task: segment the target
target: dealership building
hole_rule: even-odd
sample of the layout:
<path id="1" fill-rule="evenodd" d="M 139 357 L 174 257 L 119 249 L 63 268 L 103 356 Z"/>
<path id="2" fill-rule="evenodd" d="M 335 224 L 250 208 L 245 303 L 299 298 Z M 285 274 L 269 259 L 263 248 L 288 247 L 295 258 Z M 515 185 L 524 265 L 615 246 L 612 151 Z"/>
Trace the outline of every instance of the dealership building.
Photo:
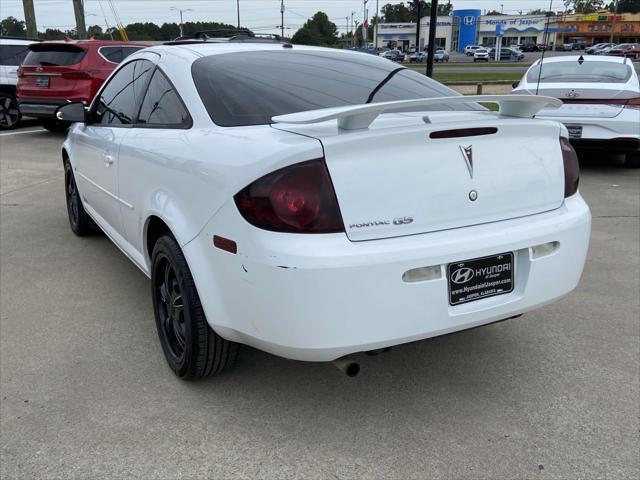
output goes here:
<path id="1" fill-rule="evenodd" d="M 556 15 L 549 17 L 542 15 L 482 15 L 480 10 L 469 9 L 465 10 L 454 10 L 450 16 L 437 16 L 435 40 L 436 45 L 450 51 L 463 51 L 466 45 L 477 45 L 494 46 L 497 38 L 502 37 L 502 45 L 540 43 L 560 45 L 564 42 L 579 39 L 589 45 L 595 43 L 608 41 L 611 31 L 614 31 L 614 42 L 628 42 L 637 41 L 640 36 L 640 14 L 620 14 L 615 16 L 606 12 L 589 15 Z M 374 35 L 374 43 L 376 47 L 400 48 L 405 51 L 416 45 L 421 49 L 427 46 L 430 26 L 430 17 L 421 17 L 420 37 L 416 43 L 416 25 L 412 23 L 380 23 Z"/>

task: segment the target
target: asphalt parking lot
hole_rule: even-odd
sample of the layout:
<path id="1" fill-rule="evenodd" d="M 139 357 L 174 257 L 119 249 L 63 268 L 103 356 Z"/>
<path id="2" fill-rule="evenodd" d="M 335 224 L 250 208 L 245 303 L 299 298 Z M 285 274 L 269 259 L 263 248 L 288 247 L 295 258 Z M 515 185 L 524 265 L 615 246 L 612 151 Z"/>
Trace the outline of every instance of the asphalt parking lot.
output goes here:
<path id="1" fill-rule="evenodd" d="M 208 476 L 218 478 L 515 478 L 639 478 L 640 399 L 640 263 L 640 170 L 623 169 L 620 158 L 601 156 L 582 157 L 582 193 L 593 210 L 593 230 L 588 262 L 579 289 L 561 301 L 518 319 L 409 345 L 375 357 L 362 356 L 362 373 L 349 379 L 329 364 L 293 362 L 244 347 L 234 371 L 196 384 L 181 382 L 167 367 L 156 335 L 148 279 L 104 236 L 77 239 L 68 228 L 63 191 L 63 174 L 59 151 L 63 138 L 30 125 L 16 132 L 0 135 L 0 386 L 1 478 L 191 478 Z"/>

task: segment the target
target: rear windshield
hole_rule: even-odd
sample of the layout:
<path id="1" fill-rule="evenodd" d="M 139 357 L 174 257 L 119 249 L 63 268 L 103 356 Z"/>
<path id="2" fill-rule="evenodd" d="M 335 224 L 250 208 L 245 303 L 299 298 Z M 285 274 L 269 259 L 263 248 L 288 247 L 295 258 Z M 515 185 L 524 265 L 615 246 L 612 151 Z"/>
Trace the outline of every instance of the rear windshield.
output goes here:
<path id="1" fill-rule="evenodd" d="M 541 83 L 569 82 L 588 83 L 626 83 L 632 75 L 631 67 L 622 63 L 616 63 L 604 61 L 584 61 L 581 65 L 578 61 L 564 62 L 545 63 L 542 67 L 542 73 L 540 77 Z M 541 67 L 537 65 L 530 69 L 527 75 L 527 82 L 537 82 Z"/>
<path id="2" fill-rule="evenodd" d="M 459 95 L 454 91 L 420 73 L 405 68 L 377 56 L 356 53 L 297 50 L 245 52 L 213 55 L 196 60 L 192 66 L 192 73 L 197 90 L 214 123 L 221 126 L 235 126 L 269 124 L 273 116 L 324 108 L 378 102 Z M 469 103 L 464 109 L 482 109 L 482 107 Z M 432 110 L 450 110 L 449 106 L 443 105 Z"/>
<path id="3" fill-rule="evenodd" d="M 22 64 L 27 65 L 58 66 L 73 65 L 79 63 L 87 52 L 83 49 L 70 45 L 39 45 L 30 47 L 30 51 Z"/>

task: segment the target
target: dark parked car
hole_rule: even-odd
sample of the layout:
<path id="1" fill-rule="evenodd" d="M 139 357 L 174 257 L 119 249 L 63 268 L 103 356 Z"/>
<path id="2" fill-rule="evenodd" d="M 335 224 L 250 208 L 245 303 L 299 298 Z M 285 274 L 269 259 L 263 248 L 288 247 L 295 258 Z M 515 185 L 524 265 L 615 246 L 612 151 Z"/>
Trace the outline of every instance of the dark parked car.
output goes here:
<path id="1" fill-rule="evenodd" d="M 45 128 L 52 131 L 65 131 L 69 124 L 58 121 L 54 116 L 56 109 L 60 106 L 69 102 L 79 102 L 90 103 L 105 80 L 124 58 L 149 45 L 116 41 L 80 40 L 78 41 L 51 41 L 31 44 L 27 55 L 18 71 L 17 95 L 21 114 L 39 118 Z"/>
<path id="2" fill-rule="evenodd" d="M 520 61 L 524 58 L 524 54 L 518 50 L 505 47 L 503 47 L 500 52 L 500 60 Z M 491 48 L 489 52 L 490 59 L 495 59 L 495 48 Z"/>

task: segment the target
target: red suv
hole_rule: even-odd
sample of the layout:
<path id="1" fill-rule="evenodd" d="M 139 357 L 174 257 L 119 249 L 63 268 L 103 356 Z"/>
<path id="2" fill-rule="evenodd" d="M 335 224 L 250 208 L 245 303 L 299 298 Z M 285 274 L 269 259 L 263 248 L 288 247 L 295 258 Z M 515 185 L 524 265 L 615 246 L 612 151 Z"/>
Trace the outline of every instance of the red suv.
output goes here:
<path id="1" fill-rule="evenodd" d="M 124 58 L 148 45 L 137 43 L 114 41 L 80 40 L 78 41 L 50 41 L 30 45 L 29 51 L 18 72 L 18 82 L 16 90 L 20 110 L 23 115 L 39 118 L 45 128 L 52 131 L 64 131 L 69 125 L 54 118 L 55 110 L 62 104 L 81 101 L 88 104 L 109 75 Z"/>

